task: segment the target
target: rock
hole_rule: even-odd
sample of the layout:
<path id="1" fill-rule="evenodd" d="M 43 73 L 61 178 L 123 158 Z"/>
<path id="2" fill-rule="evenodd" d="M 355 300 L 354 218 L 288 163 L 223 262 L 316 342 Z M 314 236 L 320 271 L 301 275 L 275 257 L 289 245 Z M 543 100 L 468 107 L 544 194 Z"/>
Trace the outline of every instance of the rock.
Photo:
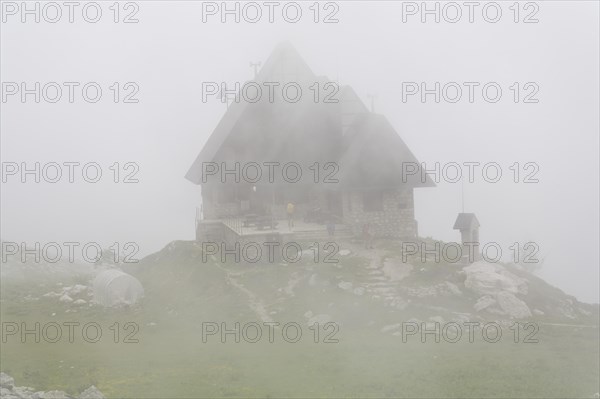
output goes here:
<path id="1" fill-rule="evenodd" d="M 482 261 L 478 261 L 462 269 L 466 274 L 465 287 L 482 295 L 495 295 L 502 291 L 506 291 L 515 294 L 527 294 L 527 284 L 526 280 L 519 277 L 505 269 L 503 266 Z"/>
<path id="2" fill-rule="evenodd" d="M 59 301 L 65 303 L 69 303 L 73 302 L 73 300 L 69 295 L 65 294 L 60 297 Z"/>
<path id="3" fill-rule="evenodd" d="M 30 398 L 33 394 L 36 391 L 32 388 L 28 387 L 14 387 L 13 389 L 13 393 L 17 395 L 17 397 L 22 398 Z"/>
<path id="4" fill-rule="evenodd" d="M 454 284 L 450 282 L 446 281 L 445 284 L 449 291 L 453 294 L 458 295 L 462 295 L 462 291 L 459 288 L 459 287 Z"/>
<path id="5" fill-rule="evenodd" d="M 388 277 L 392 281 L 399 281 L 409 276 L 414 267 L 410 264 L 404 263 L 390 259 L 386 259 L 382 268 L 384 275 Z"/>
<path id="6" fill-rule="evenodd" d="M 527 281 L 510 272 L 502 266 L 492 263 L 480 261 L 463 268 L 463 270 L 466 274 L 465 286 L 473 291 L 483 295 L 489 294 L 494 295 L 501 291 L 507 291 L 516 294 L 527 294 Z"/>
<path id="7" fill-rule="evenodd" d="M 70 289 L 65 288 L 65 290 L 70 296 L 74 296 L 78 295 L 83 292 L 88 290 L 88 287 L 84 285 L 78 284 L 77 284 L 72 287 L 68 288 Z"/>
<path id="8" fill-rule="evenodd" d="M 327 323 L 331 321 L 331 316 L 327 314 L 320 314 L 312 317 L 308 320 L 307 325 L 311 326 L 316 323 L 320 325 Z"/>
<path id="9" fill-rule="evenodd" d="M 81 299 L 78 299 L 73 302 L 74 305 L 85 305 L 87 302 L 85 300 Z"/>
<path id="10" fill-rule="evenodd" d="M 576 319 L 577 317 L 574 309 L 571 305 L 571 302 L 568 300 L 561 300 L 556 310 L 559 313 L 563 316 L 572 319 Z"/>
<path id="11" fill-rule="evenodd" d="M 508 291 L 501 291 L 496 297 L 498 304 L 502 310 L 512 317 L 519 319 L 529 317 L 533 316 L 532 315 L 530 310 L 526 303 L 519 299 L 512 293 Z"/>
<path id="12" fill-rule="evenodd" d="M 441 294 L 447 291 L 446 286 L 447 285 L 443 284 L 439 284 L 431 286 L 409 287 L 403 287 L 402 290 L 409 296 L 421 298 L 430 297 L 436 297 Z"/>
<path id="13" fill-rule="evenodd" d="M 351 290 L 353 288 L 353 284 L 349 282 L 348 282 L 343 281 L 338 284 L 338 287 L 344 290 Z"/>
<path id="14" fill-rule="evenodd" d="M 497 303 L 495 299 L 488 295 L 479 298 L 476 303 L 475 302 L 474 308 L 476 311 L 480 311 L 485 309 L 496 304 Z"/>
<path id="15" fill-rule="evenodd" d="M 42 391 L 36 392 L 30 397 L 33 399 L 70 399 L 71 397 L 67 395 L 65 391 L 52 390 L 54 391 L 50 391 L 44 392 Z"/>
<path id="16" fill-rule="evenodd" d="M 84 391 L 79 395 L 79 399 L 105 399 L 104 395 L 94 386 L 92 385 Z"/>
<path id="17" fill-rule="evenodd" d="M 5 399 L 21 399 L 21 397 L 20 396 L 16 396 L 11 390 L 4 388 L 0 388 L 0 398 Z"/>
<path id="18" fill-rule="evenodd" d="M 580 308 L 576 309 L 582 314 L 586 316 L 589 316 L 593 313 L 586 310 Z"/>
<path id="19" fill-rule="evenodd" d="M 1 373 L 0 374 L 0 387 L 8 389 L 12 389 L 14 386 L 14 378 L 3 372 Z"/>

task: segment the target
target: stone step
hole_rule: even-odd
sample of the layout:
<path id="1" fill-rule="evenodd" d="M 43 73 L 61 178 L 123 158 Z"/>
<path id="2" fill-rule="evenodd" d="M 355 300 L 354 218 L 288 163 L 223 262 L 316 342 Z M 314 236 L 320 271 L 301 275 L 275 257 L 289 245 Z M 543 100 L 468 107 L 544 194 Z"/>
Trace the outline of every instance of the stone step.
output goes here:
<path id="1" fill-rule="evenodd" d="M 372 286 L 394 287 L 397 287 L 397 283 L 393 282 L 390 282 L 389 280 L 387 281 L 382 281 L 368 282 L 369 285 Z"/>

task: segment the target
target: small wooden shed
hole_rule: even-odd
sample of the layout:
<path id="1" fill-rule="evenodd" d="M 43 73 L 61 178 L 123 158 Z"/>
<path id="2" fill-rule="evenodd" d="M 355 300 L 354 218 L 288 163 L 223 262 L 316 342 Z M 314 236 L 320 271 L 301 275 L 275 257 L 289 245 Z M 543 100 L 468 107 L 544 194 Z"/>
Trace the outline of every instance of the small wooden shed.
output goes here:
<path id="1" fill-rule="evenodd" d="M 462 244 L 465 245 L 465 243 L 479 243 L 479 230 L 480 224 L 477 218 L 474 213 L 459 213 L 454 225 L 453 229 L 460 231 Z"/>

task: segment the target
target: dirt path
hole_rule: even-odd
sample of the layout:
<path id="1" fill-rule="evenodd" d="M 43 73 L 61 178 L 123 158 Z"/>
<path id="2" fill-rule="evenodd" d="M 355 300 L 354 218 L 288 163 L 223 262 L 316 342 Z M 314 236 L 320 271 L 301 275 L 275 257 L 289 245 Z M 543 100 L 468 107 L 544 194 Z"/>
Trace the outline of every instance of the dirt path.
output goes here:
<path id="1" fill-rule="evenodd" d="M 229 271 L 217 263 L 217 267 L 223 271 L 226 275 L 227 281 L 234 287 L 246 295 L 249 299 L 248 304 L 250 308 L 254 311 L 262 322 L 272 322 L 273 320 L 269 315 L 264 305 L 263 301 L 258 298 L 252 291 L 243 286 L 244 285 L 240 283 L 233 277 L 241 276 L 245 273 L 241 272 L 234 273 Z"/>

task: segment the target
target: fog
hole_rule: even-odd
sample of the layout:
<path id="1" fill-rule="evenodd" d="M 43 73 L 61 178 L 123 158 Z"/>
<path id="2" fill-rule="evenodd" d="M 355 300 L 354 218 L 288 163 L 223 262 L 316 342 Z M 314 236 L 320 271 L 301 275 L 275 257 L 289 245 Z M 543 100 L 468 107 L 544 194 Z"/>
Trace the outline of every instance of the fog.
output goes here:
<path id="1" fill-rule="evenodd" d="M 139 164 L 139 184 L 113 184 L 108 177 L 93 185 L 82 180 L 34 183 L 31 175 L 25 185 L 12 175 L 2 186 L 2 240 L 20 242 L 137 242 L 142 256 L 157 251 L 174 239 L 193 239 L 195 208 L 200 205 L 200 188 L 182 178 L 227 108 L 215 97 L 202 101 L 202 82 L 245 82 L 254 76 L 250 62 L 264 62 L 276 44 L 288 39 L 315 73 L 352 87 L 369 107 L 374 93 L 374 111 L 387 117 L 419 160 L 426 163 L 498 162 L 506 174 L 515 162 L 539 164 L 538 183 L 526 184 L 508 178 L 489 184 L 476 174 L 475 183 L 438 182 L 437 187 L 415 190 L 415 212 L 420 235 L 448 241 L 460 239 L 451 226 L 461 206 L 463 187 L 465 212 L 475 212 L 481 223 L 481 240 L 499 242 L 505 249 L 515 242 L 536 241 L 545 260 L 540 275 L 580 300 L 598 302 L 598 108 L 598 4 L 584 1 L 568 6 L 566 2 L 542 3 L 537 14 L 539 24 L 514 23 L 510 13 L 496 24 L 485 22 L 476 11 L 473 24 L 464 18 L 457 23 L 420 22 L 420 13 L 402 22 L 402 3 L 380 2 L 374 7 L 361 2 L 341 2 L 336 24 L 313 23 L 308 17 L 293 25 L 275 13 L 275 23 L 222 22 L 217 14 L 202 22 L 202 3 L 142 2 L 134 24 L 113 23 L 108 15 L 95 25 L 76 18 L 74 23 L 23 23 L 10 14 L 2 25 L 1 62 L 2 82 L 82 82 L 98 82 L 104 89 L 103 99 L 93 105 L 82 100 L 34 103 L 32 95 L 24 104 L 15 95 L 2 102 L 2 162 L 33 163 L 98 162 L 106 173 L 114 162 Z M 502 101 L 490 104 L 477 95 L 473 104 L 467 101 L 435 103 L 431 95 L 424 104 L 417 94 L 402 102 L 402 82 L 443 82 L 498 82 L 504 90 Z M 138 103 L 113 103 L 109 86 L 114 82 L 136 82 Z M 514 103 L 509 85 L 536 82 L 538 103 Z"/>
<path id="2" fill-rule="evenodd" d="M 3 395 L 33 399 L 33 391 L 63 390 L 71 397 L 585 397 L 598 397 L 598 342 L 600 182 L 600 6 L 598 2 L 400 2 L 390 1 L 292 2 L 233 2 L 159 1 L 70 3 L 2 1 L 0 30 L 1 284 L 2 347 L 0 385 Z M 198 165 L 221 161 L 261 162 L 275 153 L 278 162 L 332 160 L 342 176 L 339 187 L 311 181 L 293 185 L 260 183 L 221 184 Z M 298 245 L 297 257 L 234 261 L 217 252 L 224 243 L 247 244 L 250 239 Z M 295 78 L 304 86 L 303 101 L 286 103 L 280 91 L 275 102 L 236 100 L 232 96 L 248 82 L 286 82 Z M 406 249 L 412 243 L 478 244 L 484 259 L 437 260 Z M 77 329 L 75 340 L 48 339 L 48 329 L 76 321 L 83 326 L 94 323 L 105 333 L 100 343 Z M 416 159 L 429 177 L 419 182 L 398 173 L 398 163 Z M 339 88 L 339 105 L 312 100 L 311 78 L 320 89 Z M 114 250 L 93 261 L 86 244 Z M 248 330 L 262 328 L 262 340 L 248 339 Z M 289 323 L 305 335 L 290 341 Z M 459 328 L 458 340 L 448 339 L 448 326 Z M 475 341 L 463 329 L 477 323 Z M 487 335 L 489 324 L 500 333 L 491 341 Z M 62 250 L 60 263 L 47 259 Z M 224 99 L 212 88 L 228 88 Z"/>

